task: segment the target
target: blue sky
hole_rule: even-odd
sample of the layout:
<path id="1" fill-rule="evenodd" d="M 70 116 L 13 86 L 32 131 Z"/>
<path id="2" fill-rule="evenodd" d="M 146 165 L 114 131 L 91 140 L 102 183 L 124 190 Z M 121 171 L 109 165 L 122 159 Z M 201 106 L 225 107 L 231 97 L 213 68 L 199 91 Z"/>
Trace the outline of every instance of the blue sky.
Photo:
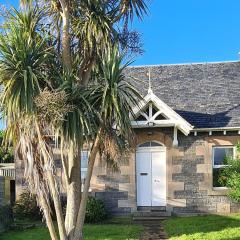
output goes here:
<path id="1" fill-rule="evenodd" d="M 155 64 L 161 64 L 178 63 L 222 61 L 236 60 L 240 59 L 238 52 L 240 52 L 240 0 L 149 0 L 149 13 L 142 22 L 136 21 L 132 24 L 132 28 L 138 30 L 142 35 L 142 40 L 144 44 L 145 53 L 135 59 L 134 65 Z M 19 3 L 16 0 L 0 0 L 0 3 L 4 4 Z"/>
<path id="2" fill-rule="evenodd" d="M 142 34 L 144 44 L 145 54 L 135 60 L 135 65 L 151 64 L 196 62 L 217 61 L 239 60 L 238 52 L 240 51 L 240 0 L 152 0 L 149 9 L 149 16 L 145 17 L 144 21 L 140 23 L 134 21 L 134 28 L 138 29 Z"/>

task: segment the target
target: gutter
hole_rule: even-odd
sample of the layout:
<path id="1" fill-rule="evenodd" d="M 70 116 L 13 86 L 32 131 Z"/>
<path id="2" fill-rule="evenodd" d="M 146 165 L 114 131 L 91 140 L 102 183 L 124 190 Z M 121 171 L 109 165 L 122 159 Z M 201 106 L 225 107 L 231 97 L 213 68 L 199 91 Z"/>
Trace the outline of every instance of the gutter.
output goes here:
<path id="1" fill-rule="evenodd" d="M 189 131 L 193 132 L 198 131 L 200 132 L 201 131 L 225 131 L 223 130 L 232 131 L 238 131 L 240 130 L 240 126 L 238 127 L 229 127 L 213 128 L 195 128 Z"/>

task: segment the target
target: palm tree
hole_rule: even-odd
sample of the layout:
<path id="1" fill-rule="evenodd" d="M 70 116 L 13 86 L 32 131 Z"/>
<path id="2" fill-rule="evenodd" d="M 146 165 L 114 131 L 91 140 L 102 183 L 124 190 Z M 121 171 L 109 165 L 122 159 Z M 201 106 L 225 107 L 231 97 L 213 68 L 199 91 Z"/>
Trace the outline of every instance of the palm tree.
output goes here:
<path id="1" fill-rule="evenodd" d="M 121 26 L 123 21 L 126 25 L 132 19 L 135 14 L 139 19 L 145 14 L 147 8 L 144 0 L 130 0 L 110 1 L 100 0 L 68 1 L 64 0 L 52 1 L 42 1 L 44 6 L 48 3 L 47 9 L 51 9 L 47 12 L 51 23 L 49 26 L 54 35 L 57 51 L 62 63 L 62 69 L 70 74 L 75 74 L 75 79 L 74 84 L 86 87 L 91 80 L 93 72 L 109 48 L 115 43 L 124 42 L 129 48 L 129 42 L 122 38 Z M 78 210 L 79 197 L 82 193 L 78 182 L 81 177 L 78 170 L 80 164 L 79 159 L 78 149 L 81 149 L 81 143 L 78 147 L 73 139 L 69 146 L 68 171 L 74 173 L 69 183 L 72 187 L 68 187 L 69 191 L 67 202 L 69 202 L 67 209 L 69 220 L 71 221 L 75 218 L 75 214 Z M 67 232 L 70 233 L 74 221 L 70 223 L 66 218 Z M 76 126 L 75 122 L 69 122 L 69 126 Z M 74 121 L 79 118 L 70 118 Z"/>
<path id="2" fill-rule="evenodd" d="M 105 153 L 112 158 L 126 148 L 124 140 L 128 140 L 131 132 L 130 120 L 131 106 L 136 104 L 139 96 L 132 86 L 124 80 L 123 72 L 127 65 L 122 65 L 123 56 L 118 55 L 119 47 L 112 47 L 114 42 L 118 45 L 120 38 L 116 26 L 122 20 L 127 21 L 135 14 L 140 17 L 145 11 L 145 5 L 143 0 L 104 1 L 99 0 L 69 1 L 62 0 L 58 1 L 51 1 L 52 6 L 49 13 L 48 8 L 40 8 L 41 4 L 35 5 L 33 1 L 25 1 L 25 5 L 21 11 L 13 9 L 9 11 L 5 23 L 4 30 L 0 36 L 0 81 L 3 87 L 2 96 L 3 115 L 7 122 L 7 128 L 6 141 L 13 141 L 19 158 L 25 161 L 25 176 L 29 184 L 30 191 L 38 195 L 38 202 L 43 211 L 52 240 L 58 239 L 52 220 L 49 200 L 53 200 L 57 221 L 60 240 L 82 239 L 82 230 L 88 193 L 94 162 L 100 146 L 104 149 Z M 53 154 L 53 148 L 50 141 L 53 136 L 61 141 L 62 162 L 67 190 L 67 205 L 65 223 L 58 188 L 57 178 L 54 173 Z M 85 141 L 92 143 L 87 176 L 81 197 L 80 152 Z M 52 27 L 49 23 L 52 19 L 57 20 L 52 22 Z M 116 147 L 117 151 L 113 151 Z"/>
<path id="3" fill-rule="evenodd" d="M 48 18 L 49 23 L 48 27 L 53 34 L 63 66 L 68 71 L 74 71 L 78 77 L 76 80 L 80 84 L 87 85 L 91 77 L 92 70 L 96 65 L 99 60 L 101 60 L 103 52 L 117 42 L 131 48 L 131 44 L 125 39 L 123 39 L 123 31 L 127 29 L 123 25 L 127 26 L 130 20 L 131 22 L 136 15 L 140 20 L 147 12 L 146 0 L 122 0 L 118 1 L 106 0 L 85 0 L 81 1 L 73 0 L 69 1 L 65 0 L 38 0 L 37 3 L 39 7 L 47 9 Z M 22 0 L 23 4 L 30 1 Z"/>
<path id="4" fill-rule="evenodd" d="M 125 81 L 124 72 L 129 63 L 123 64 L 123 56 L 119 55 L 118 48 L 115 46 L 114 48 L 109 50 L 98 67 L 98 77 L 96 83 L 90 84 L 88 88 L 86 89 L 87 97 L 98 117 L 98 123 L 94 130 L 96 133 L 92 146 L 89 159 L 88 168 L 83 191 L 81 203 L 77 217 L 77 223 L 75 231 L 75 239 L 82 239 L 82 233 L 85 215 L 86 206 L 92 173 L 96 157 L 99 152 L 99 148 L 101 144 L 105 145 L 103 148 L 106 154 L 115 159 L 116 153 L 122 153 L 122 149 L 126 149 L 125 141 L 130 142 L 133 135 L 130 118 L 134 115 L 132 109 L 133 106 L 138 106 L 138 102 L 141 97 L 135 88 L 129 83 Z M 111 147 L 105 147 L 110 142 Z"/>
<path id="5" fill-rule="evenodd" d="M 48 85 L 46 80 L 48 75 L 45 69 L 51 59 L 51 49 L 48 45 L 45 39 L 40 36 L 37 32 L 37 28 L 42 16 L 36 9 L 31 9 L 27 12 L 19 12 L 14 9 L 9 14 L 8 21 L 5 22 L 5 30 L 0 37 L 0 80 L 3 87 L 2 98 L 3 116 L 7 121 L 8 127 L 6 137 L 10 142 L 15 140 L 15 144 L 22 145 L 22 152 L 31 150 L 36 141 L 33 138 L 31 129 L 34 129 L 34 122 L 36 118 L 36 108 L 33 100 L 40 92 L 44 88 Z M 32 155 L 28 157 L 26 165 L 31 168 L 26 175 L 31 187 L 32 192 L 36 192 L 44 186 L 45 182 L 40 186 L 37 184 L 43 180 L 37 172 L 41 171 L 33 161 L 33 149 L 31 152 Z M 50 214 L 49 202 L 46 193 L 39 191 L 39 203 L 44 212 L 46 220 L 52 239 L 57 239 L 57 237 Z"/>

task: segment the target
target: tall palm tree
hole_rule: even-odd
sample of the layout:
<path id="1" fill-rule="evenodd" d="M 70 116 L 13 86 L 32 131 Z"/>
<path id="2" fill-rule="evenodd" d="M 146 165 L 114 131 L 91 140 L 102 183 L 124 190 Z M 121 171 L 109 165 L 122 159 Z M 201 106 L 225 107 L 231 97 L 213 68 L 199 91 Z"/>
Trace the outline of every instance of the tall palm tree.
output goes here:
<path id="1" fill-rule="evenodd" d="M 121 1 L 89 0 L 78 1 L 54 0 L 42 1 L 44 6 L 49 5 L 45 8 L 49 9 L 48 14 L 51 22 L 49 27 L 54 34 L 54 39 L 56 43 L 55 47 L 58 51 L 59 58 L 62 64 L 62 69 L 70 74 L 74 73 L 75 77 L 74 84 L 81 86 L 87 86 L 98 63 L 102 61 L 102 57 L 109 47 L 110 49 L 114 43 L 122 42 L 129 47 L 129 43 L 125 38 L 123 42 L 122 27 L 123 21 L 125 25 L 132 20 L 134 15 L 141 19 L 145 13 L 147 8 L 144 0 L 119 0 Z M 69 202 L 68 206 L 77 206 L 69 208 L 68 215 L 70 220 L 75 218 L 75 213 L 78 212 L 79 195 L 81 194 L 81 190 L 79 186 L 80 173 L 78 171 L 80 163 L 79 159 L 78 149 L 81 149 L 81 144 L 78 146 L 72 142 L 69 147 L 69 162 L 68 171 L 74 173 L 70 183 L 68 198 L 67 202 Z M 68 233 L 72 232 L 70 228 L 75 225 L 67 219 L 66 222 Z M 69 126 L 76 126 L 74 122 L 69 122 Z M 74 121 L 78 118 L 69 118 Z"/>
<path id="2" fill-rule="evenodd" d="M 118 42 L 123 43 L 126 47 L 131 48 L 131 43 L 124 39 L 122 34 L 124 22 L 126 26 L 136 15 L 140 20 L 147 12 L 146 0 L 121 0 L 117 1 L 107 0 L 85 0 L 81 1 L 73 0 L 38 0 L 38 5 L 47 9 L 47 13 L 49 17 L 49 27 L 54 35 L 57 47 L 64 68 L 69 71 L 76 71 L 78 78 L 77 80 L 79 84 L 87 85 L 88 82 L 91 77 L 91 72 L 101 57 L 103 52 L 114 43 Z M 29 1 L 21 0 L 24 4 Z"/>
<path id="3" fill-rule="evenodd" d="M 75 231 L 75 239 L 82 239 L 82 233 L 84 221 L 89 188 L 95 160 L 101 143 L 106 144 L 110 141 L 112 144 L 112 148 L 105 147 L 104 149 L 106 153 L 114 158 L 116 156 L 111 152 L 122 152 L 121 150 L 126 148 L 125 141 L 117 141 L 121 138 L 129 142 L 133 135 L 131 124 L 131 118 L 134 114 L 132 110 L 132 106 L 138 106 L 138 102 L 141 97 L 135 88 L 125 80 L 124 71 L 129 64 L 130 63 L 123 64 L 123 56 L 120 55 L 117 47 L 109 49 L 98 67 L 97 82 L 89 85 L 86 90 L 87 97 L 90 103 L 92 103 L 93 111 L 97 112 L 98 120 L 97 128 L 95 127 L 96 136 L 93 140 L 92 147 L 90 153 L 87 173 L 84 186 L 81 203 L 77 218 L 77 223 Z"/>
<path id="4" fill-rule="evenodd" d="M 26 176 L 30 184 L 32 192 L 37 192 L 48 184 L 37 174 L 40 170 L 33 158 L 35 152 L 34 147 L 36 140 L 33 135 L 32 129 L 35 129 L 34 124 L 36 117 L 36 107 L 33 100 L 41 91 L 44 88 L 48 86 L 48 74 L 46 70 L 52 56 L 52 49 L 48 46 L 47 42 L 37 31 L 38 25 L 43 15 L 35 9 L 30 9 L 26 12 L 20 12 L 13 9 L 9 14 L 8 21 L 5 22 L 5 29 L 0 36 L 0 81 L 3 88 L 2 95 L 2 102 L 3 116 L 7 121 L 7 132 L 6 136 L 9 141 L 17 140 L 15 146 L 21 145 L 22 152 L 27 151 L 32 153 L 26 159 L 27 165 L 26 172 Z M 39 191 L 39 203 L 45 214 L 46 220 L 52 239 L 57 239 L 57 237 L 50 214 L 49 202 L 46 191 Z M 41 187 L 38 183 L 42 182 Z"/>
<path id="5" fill-rule="evenodd" d="M 43 211 L 52 240 L 58 239 L 57 235 L 63 240 L 82 239 L 82 232 L 88 191 L 95 159 L 101 144 L 109 157 L 114 155 L 106 143 L 112 142 L 118 151 L 124 149 L 119 139 L 128 139 L 131 129 L 130 122 L 131 106 L 137 103 L 139 96 L 132 86 L 124 80 L 123 72 L 127 65 L 121 65 L 123 57 L 118 54 L 118 47 L 112 50 L 114 41 L 118 45 L 120 39 L 117 25 L 132 18 L 134 14 L 140 17 L 145 11 L 145 5 L 143 0 L 136 0 L 108 1 L 98 0 L 70 1 L 60 0 L 58 1 L 45 1 L 51 4 L 51 9 L 39 7 L 39 1 L 26 1 L 22 10 L 18 11 L 14 9 L 10 10 L 6 19 L 4 29 L 0 36 L 0 81 L 3 87 L 2 96 L 3 115 L 7 121 L 8 131 L 5 139 L 10 141 L 15 140 L 15 146 L 18 150 L 18 157 L 25 161 L 25 175 L 31 191 L 37 194 L 39 204 Z M 65 223 L 58 188 L 57 178 L 54 173 L 53 158 L 53 148 L 50 141 L 53 135 L 61 140 L 62 162 L 67 190 L 67 205 Z M 87 176 L 82 196 L 81 197 L 80 152 L 85 141 L 92 143 Z M 50 208 L 50 199 L 53 201 L 57 219 L 58 235 L 53 224 Z M 53 18 L 57 20 L 50 23 Z"/>

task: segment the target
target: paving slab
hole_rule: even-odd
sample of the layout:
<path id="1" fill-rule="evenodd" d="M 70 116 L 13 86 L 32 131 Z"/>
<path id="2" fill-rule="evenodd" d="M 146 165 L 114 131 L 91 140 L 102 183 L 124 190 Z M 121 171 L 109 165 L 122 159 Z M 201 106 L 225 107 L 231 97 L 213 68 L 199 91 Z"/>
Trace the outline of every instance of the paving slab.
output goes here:
<path id="1" fill-rule="evenodd" d="M 141 240 L 159 240 L 168 239 L 166 232 L 164 230 L 163 220 L 158 220 L 154 221 L 144 221 L 138 222 L 144 226 L 144 231 L 141 236 L 140 239 Z"/>

